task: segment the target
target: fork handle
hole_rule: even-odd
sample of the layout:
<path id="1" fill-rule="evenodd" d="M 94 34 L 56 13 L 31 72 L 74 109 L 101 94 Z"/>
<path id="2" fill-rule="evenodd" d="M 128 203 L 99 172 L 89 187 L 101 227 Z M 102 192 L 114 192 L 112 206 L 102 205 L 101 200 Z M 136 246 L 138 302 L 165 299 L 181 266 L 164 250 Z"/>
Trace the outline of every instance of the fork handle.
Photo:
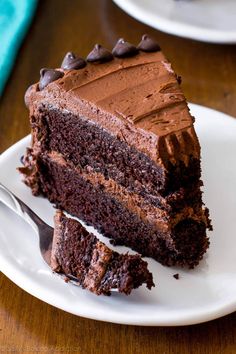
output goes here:
<path id="1" fill-rule="evenodd" d="M 1 202 L 14 212 L 21 217 L 22 217 L 37 233 L 40 226 L 41 225 L 45 223 L 27 206 L 27 205 L 17 197 L 10 191 L 1 183 L 0 184 L 0 202 Z"/>

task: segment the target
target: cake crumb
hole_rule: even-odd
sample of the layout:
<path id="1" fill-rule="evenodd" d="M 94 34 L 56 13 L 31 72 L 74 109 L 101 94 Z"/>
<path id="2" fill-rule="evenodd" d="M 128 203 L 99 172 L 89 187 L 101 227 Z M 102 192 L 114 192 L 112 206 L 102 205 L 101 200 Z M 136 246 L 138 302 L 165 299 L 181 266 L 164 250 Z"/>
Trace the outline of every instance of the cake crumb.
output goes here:
<path id="1" fill-rule="evenodd" d="M 65 283 L 68 283 L 70 280 L 68 277 L 64 276 L 64 279 Z"/>
<path id="2" fill-rule="evenodd" d="M 178 280 L 179 278 L 179 274 L 177 273 L 173 275 L 174 278 Z"/>

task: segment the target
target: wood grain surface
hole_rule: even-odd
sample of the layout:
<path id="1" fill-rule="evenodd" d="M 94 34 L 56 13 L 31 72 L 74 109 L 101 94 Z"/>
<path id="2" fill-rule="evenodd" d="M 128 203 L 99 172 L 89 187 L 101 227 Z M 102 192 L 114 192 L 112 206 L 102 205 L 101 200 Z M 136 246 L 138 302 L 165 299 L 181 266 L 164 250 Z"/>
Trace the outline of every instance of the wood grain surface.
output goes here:
<path id="1" fill-rule="evenodd" d="M 172 63 L 175 70 L 183 79 L 182 87 L 189 101 L 211 107 L 230 114 L 236 117 L 236 46 L 205 44 L 168 35 L 154 30 L 136 21 L 124 13 L 109 0 L 41 0 L 33 23 L 19 53 L 15 66 L 0 103 L 0 153 L 29 132 L 28 114 L 23 99 L 26 88 L 32 83 L 38 80 L 40 67 L 57 67 L 67 51 L 72 50 L 85 57 L 97 41 L 110 49 L 120 36 L 136 44 L 143 33 L 148 33 L 156 37 L 166 55 Z M 134 354 L 159 353 L 195 354 L 210 353 L 236 353 L 236 313 L 208 323 L 193 326 L 172 328 L 158 327 L 141 327 L 118 325 L 85 319 L 71 315 L 44 303 L 28 294 L 9 281 L 4 275 L 0 273 L 0 352 L 37 353 L 60 353 L 130 353 Z"/>

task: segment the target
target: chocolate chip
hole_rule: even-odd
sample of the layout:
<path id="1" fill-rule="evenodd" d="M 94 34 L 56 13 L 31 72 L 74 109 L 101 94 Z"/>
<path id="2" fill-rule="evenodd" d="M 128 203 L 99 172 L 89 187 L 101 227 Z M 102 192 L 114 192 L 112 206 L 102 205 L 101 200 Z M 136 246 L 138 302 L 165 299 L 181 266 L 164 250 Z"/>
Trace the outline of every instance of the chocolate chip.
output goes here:
<path id="1" fill-rule="evenodd" d="M 134 56 L 134 55 L 138 54 L 138 49 L 133 45 L 127 42 L 125 42 L 123 38 L 122 38 L 118 40 L 115 46 L 112 51 L 112 54 L 116 57 L 121 58 Z"/>
<path id="2" fill-rule="evenodd" d="M 80 69 L 86 66 L 86 61 L 82 58 L 77 56 L 72 52 L 68 52 L 65 56 L 62 62 L 61 67 L 61 68 L 65 70 Z"/>
<path id="3" fill-rule="evenodd" d="M 56 80 L 64 76 L 64 73 L 58 70 L 44 68 L 40 70 L 40 77 L 39 86 L 39 90 L 43 90 L 47 85 Z"/>
<path id="4" fill-rule="evenodd" d="M 177 280 L 179 279 L 179 274 L 177 273 L 172 276 Z"/>
<path id="5" fill-rule="evenodd" d="M 182 83 L 182 79 L 181 76 L 177 75 L 176 79 L 177 77 L 177 81 L 180 85 Z"/>
<path id="6" fill-rule="evenodd" d="M 161 50 L 161 49 L 157 42 L 152 38 L 146 34 L 145 33 L 142 37 L 142 39 L 137 48 L 142 51 L 147 52 L 156 52 Z"/>
<path id="7" fill-rule="evenodd" d="M 33 91 L 34 85 L 30 85 L 26 91 L 24 97 L 25 106 L 28 108 L 30 100 L 29 99 L 30 96 L 32 91 Z"/>
<path id="8" fill-rule="evenodd" d="M 24 156 L 23 154 L 20 158 L 21 165 L 22 163 L 24 166 Z"/>
<path id="9" fill-rule="evenodd" d="M 110 61 L 113 59 L 113 55 L 105 48 L 100 45 L 101 44 L 96 44 L 91 52 L 88 54 L 87 59 L 88 62 L 99 62 L 101 63 Z"/>

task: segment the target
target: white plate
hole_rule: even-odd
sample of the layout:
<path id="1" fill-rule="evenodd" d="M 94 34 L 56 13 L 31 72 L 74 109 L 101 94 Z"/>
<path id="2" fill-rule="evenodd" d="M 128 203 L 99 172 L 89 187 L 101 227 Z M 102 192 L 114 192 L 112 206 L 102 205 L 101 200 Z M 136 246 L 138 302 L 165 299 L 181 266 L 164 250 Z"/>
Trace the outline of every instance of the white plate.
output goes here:
<path id="1" fill-rule="evenodd" d="M 147 0 L 112 0 L 130 15 L 138 20 L 159 30 L 179 36 L 207 42 L 224 43 L 236 43 L 236 23 L 235 19 L 236 9 L 236 0 Z"/>
<path id="2" fill-rule="evenodd" d="M 0 235 L 0 270 L 15 283 L 34 296 L 52 305 L 74 314 L 93 319 L 125 324 L 146 325 L 184 325 L 197 323 L 213 319 L 232 312 L 236 310 L 236 243 L 235 226 L 236 204 L 236 165 L 235 161 L 236 141 L 236 120 L 219 112 L 195 105 L 190 105 L 192 112 L 197 118 L 195 126 L 202 146 L 202 164 L 205 187 L 204 198 L 210 210 L 213 223 L 214 231 L 210 233 L 211 243 L 210 249 L 200 265 L 194 270 L 182 270 L 175 268 L 164 267 L 153 260 L 148 259 L 150 269 L 153 273 L 156 286 L 151 292 L 144 287 L 135 290 L 129 297 L 114 292 L 111 297 L 96 296 L 71 284 L 67 284 L 58 276 L 52 273 L 40 256 L 37 236 L 26 223 L 0 204 L 0 218 L 1 222 Z M 0 181 L 30 206 L 46 221 L 51 225 L 54 211 L 48 201 L 42 198 L 32 196 L 30 190 L 22 183 L 19 175 L 16 171 L 20 158 L 29 142 L 28 136 L 13 146 L 0 156 Z M 179 273 L 180 280 L 173 278 L 174 273 Z M 117 247 L 118 251 L 125 248 Z M 107 244 L 109 239 L 104 238 Z"/>

